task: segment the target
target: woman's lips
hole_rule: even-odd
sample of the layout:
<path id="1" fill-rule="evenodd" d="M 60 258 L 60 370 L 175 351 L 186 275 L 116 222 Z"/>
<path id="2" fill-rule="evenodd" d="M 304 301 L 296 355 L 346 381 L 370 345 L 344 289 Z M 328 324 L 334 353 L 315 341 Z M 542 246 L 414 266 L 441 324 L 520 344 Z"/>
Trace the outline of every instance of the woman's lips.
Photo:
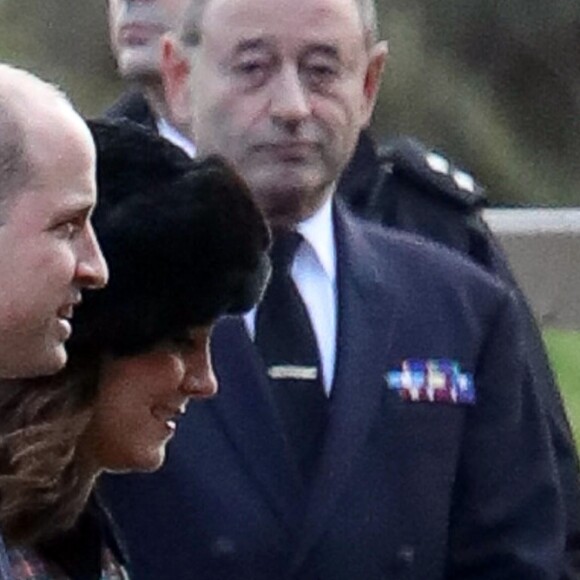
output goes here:
<path id="1" fill-rule="evenodd" d="M 176 429 L 178 420 L 185 414 L 186 408 L 186 402 L 178 406 L 156 406 L 151 409 L 151 413 L 155 419 L 159 421 L 172 432 Z"/>

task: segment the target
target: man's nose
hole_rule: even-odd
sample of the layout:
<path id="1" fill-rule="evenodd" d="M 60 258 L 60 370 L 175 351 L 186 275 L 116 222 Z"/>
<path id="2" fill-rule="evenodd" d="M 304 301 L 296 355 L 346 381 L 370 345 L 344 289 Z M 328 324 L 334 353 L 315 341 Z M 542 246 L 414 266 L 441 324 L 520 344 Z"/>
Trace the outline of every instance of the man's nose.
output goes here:
<path id="1" fill-rule="evenodd" d="M 89 223 L 87 226 L 87 233 L 83 238 L 79 252 L 75 280 L 81 287 L 86 288 L 97 289 L 102 288 L 107 284 L 109 275 L 107 264 L 97 241 L 92 225 Z"/>
<path id="2" fill-rule="evenodd" d="M 216 377 L 214 373 L 208 346 L 203 352 L 197 352 L 184 357 L 186 369 L 186 373 L 180 389 L 184 394 L 194 398 L 207 398 L 212 397 L 217 393 L 218 385 Z"/>
<path id="3" fill-rule="evenodd" d="M 298 124 L 307 118 L 311 111 L 311 107 L 308 93 L 301 80 L 297 70 L 291 67 L 287 67 L 281 71 L 280 75 L 272 85 L 271 108 L 271 114 L 274 119 L 284 123 L 291 123 Z"/>

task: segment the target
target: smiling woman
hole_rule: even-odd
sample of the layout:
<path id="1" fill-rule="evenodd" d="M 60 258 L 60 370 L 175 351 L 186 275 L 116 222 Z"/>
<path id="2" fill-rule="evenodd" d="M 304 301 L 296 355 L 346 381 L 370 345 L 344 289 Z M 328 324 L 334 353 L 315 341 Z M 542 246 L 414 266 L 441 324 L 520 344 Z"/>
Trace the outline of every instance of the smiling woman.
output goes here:
<path id="1" fill-rule="evenodd" d="M 210 362 L 209 341 L 213 324 L 221 314 L 246 312 L 258 299 L 269 271 L 269 232 L 246 187 L 233 170 L 217 158 L 194 161 L 162 139 L 130 125 L 95 122 L 91 126 L 97 145 L 97 176 L 100 202 L 92 219 L 110 270 L 110 285 L 104 290 L 87 297 L 74 316 L 68 368 L 53 377 L 16 381 L 0 390 L 0 410 L 5 418 L 0 427 L 0 525 L 10 548 L 9 554 L 15 580 L 65 578 L 91 580 L 126 578 L 124 558 L 93 488 L 101 471 L 152 471 L 162 466 L 166 447 L 190 399 L 209 397 L 218 389 Z"/>

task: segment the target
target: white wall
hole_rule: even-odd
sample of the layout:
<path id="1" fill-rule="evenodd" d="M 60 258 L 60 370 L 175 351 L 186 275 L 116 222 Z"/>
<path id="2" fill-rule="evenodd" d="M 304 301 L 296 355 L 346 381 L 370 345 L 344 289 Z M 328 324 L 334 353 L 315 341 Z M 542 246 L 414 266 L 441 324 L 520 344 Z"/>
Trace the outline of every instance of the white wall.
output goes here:
<path id="1" fill-rule="evenodd" d="M 542 326 L 580 330 L 580 209 L 489 209 L 484 211 L 484 217 L 505 248 L 513 270 Z"/>

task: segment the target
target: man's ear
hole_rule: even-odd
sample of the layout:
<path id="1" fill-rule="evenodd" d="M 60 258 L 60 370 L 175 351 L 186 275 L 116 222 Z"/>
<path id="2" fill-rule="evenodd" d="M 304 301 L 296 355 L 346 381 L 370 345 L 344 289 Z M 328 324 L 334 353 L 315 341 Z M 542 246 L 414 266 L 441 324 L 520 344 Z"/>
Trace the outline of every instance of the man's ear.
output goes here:
<path id="1" fill-rule="evenodd" d="M 380 88 L 383 72 L 388 56 L 388 42 L 382 41 L 373 46 L 369 53 L 367 69 L 364 84 L 364 109 L 363 113 L 365 127 L 370 123 Z"/>
<path id="2" fill-rule="evenodd" d="M 190 134 L 191 126 L 192 106 L 190 88 L 191 65 L 186 46 L 177 38 L 173 34 L 169 33 L 162 38 L 161 72 L 163 92 L 171 122 L 186 135 Z"/>

